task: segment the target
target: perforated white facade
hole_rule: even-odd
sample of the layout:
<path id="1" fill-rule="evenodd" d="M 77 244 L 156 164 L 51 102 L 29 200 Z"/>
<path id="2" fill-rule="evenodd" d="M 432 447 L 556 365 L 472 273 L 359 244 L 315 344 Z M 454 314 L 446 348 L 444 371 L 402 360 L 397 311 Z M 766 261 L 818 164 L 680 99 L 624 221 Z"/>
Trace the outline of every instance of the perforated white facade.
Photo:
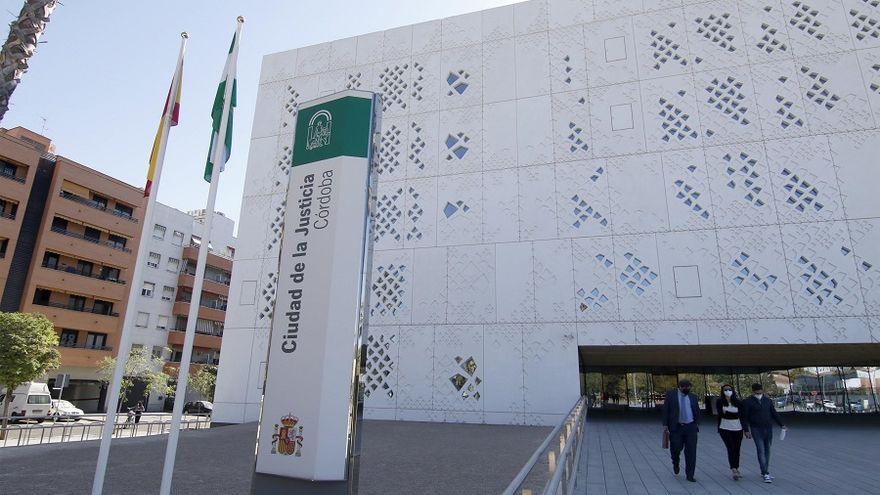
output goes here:
<path id="1" fill-rule="evenodd" d="M 880 341 L 880 179 L 877 157 L 880 152 L 880 4 L 867 0 L 750 0 L 702 2 L 683 0 L 536 0 L 266 56 L 264 60 L 254 125 L 216 400 L 216 421 L 236 422 L 257 420 L 275 282 L 294 121 L 300 101 L 348 88 L 375 90 L 384 97 L 368 361 L 367 417 L 406 420 L 535 424 L 554 423 L 579 395 L 577 345 L 858 343 Z"/>

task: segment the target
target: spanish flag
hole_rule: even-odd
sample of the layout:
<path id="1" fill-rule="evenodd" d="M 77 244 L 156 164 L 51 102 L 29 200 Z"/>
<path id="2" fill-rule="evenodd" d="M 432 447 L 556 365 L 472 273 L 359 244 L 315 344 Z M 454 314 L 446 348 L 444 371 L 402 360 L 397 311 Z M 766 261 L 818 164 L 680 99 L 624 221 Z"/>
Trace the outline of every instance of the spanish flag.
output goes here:
<path id="1" fill-rule="evenodd" d="M 183 65 L 183 54 L 181 53 L 168 93 L 154 141 L 151 152 L 144 191 L 144 197 L 148 197 L 150 194 L 159 153 L 160 149 L 163 147 L 162 138 L 165 133 L 166 127 L 176 126 L 178 122 L 180 107 Z"/>

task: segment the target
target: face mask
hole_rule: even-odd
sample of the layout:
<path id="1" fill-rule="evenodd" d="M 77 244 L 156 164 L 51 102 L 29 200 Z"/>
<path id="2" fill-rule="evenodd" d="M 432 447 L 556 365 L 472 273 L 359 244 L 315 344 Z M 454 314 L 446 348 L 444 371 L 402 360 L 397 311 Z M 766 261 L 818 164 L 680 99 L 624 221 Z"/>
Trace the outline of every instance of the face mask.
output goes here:
<path id="1" fill-rule="evenodd" d="M 756 393 L 755 396 L 758 400 L 761 400 L 763 396 L 763 393 Z"/>
<path id="2" fill-rule="evenodd" d="M 724 393 L 724 395 L 728 397 L 728 398 L 732 396 L 733 395 L 733 391 L 731 390 L 725 390 Z"/>
<path id="3" fill-rule="evenodd" d="M 687 394 L 690 393 L 691 389 L 692 388 L 687 387 L 686 388 L 682 388 L 681 391 L 683 394 Z"/>

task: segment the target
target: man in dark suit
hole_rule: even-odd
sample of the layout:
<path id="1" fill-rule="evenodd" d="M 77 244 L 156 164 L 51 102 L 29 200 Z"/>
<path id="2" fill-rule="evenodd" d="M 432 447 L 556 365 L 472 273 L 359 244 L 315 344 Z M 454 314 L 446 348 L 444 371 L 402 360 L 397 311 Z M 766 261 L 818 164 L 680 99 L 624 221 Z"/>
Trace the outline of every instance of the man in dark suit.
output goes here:
<path id="1" fill-rule="evenodd" d="M 678 474 L 680 470 L 680 455 L 683 448 L 685 455 L 685 468 L 687 481 L 695 482 L 696 448 L 701 414 L 697 397 L 690 393 L 692 383 L 686 379 L 681 379 L 678 384 L 678 389 L 667 391 L 663 409 L 663 430 L 669 432 L 670 442 L 670 450 L 674 473 Z"/>

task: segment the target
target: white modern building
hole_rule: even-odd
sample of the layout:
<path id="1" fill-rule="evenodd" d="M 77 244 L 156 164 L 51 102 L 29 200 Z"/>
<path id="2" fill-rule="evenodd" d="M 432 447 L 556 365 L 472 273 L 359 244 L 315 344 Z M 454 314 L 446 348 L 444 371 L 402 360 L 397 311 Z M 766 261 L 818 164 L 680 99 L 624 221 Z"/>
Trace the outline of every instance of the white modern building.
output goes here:
<path id="1" fill-rule="evenodd" d="M 579 370 L 595 365 L 796 365 L 798 358 L 817 365 L 875 365 L 880 353 L 880 129 L 880 5 L 862 0 L 748 0 L 707 2 L 688 0 L 536 0 L 268 55 L 263 61 L 213 419 L 240 423 L 258 418 L 277 274 L 295 119 L 300 102 L 348 88 L 376 91 L 383 99 L 367 367 L 367 417 L 403 420 L 536 424 L 555 423 L 581 393 Z"/>
<path id="2" fill-rule="evenodd" d="M 132 338 L 133 345 L 151 349 L 154 356 L 160 356 L 172 366 L 178 366 L 191 296 L 198 247 L 205 235 L 205 210 L 184 212 L 160 203 L 156 203 L 152 234 L 144 239 L 149 253 L 139 297 L 133 311 L 137 312 Z M 200 310 L 193 356 L 193 363 L 217 364 L 220 352 L 231 267 L 237 241 L 234 235 L 234 221 L 219 213 L 214 216 L 202 306 Z M 165 397 L 152 395 L 149 399 L 148 410 L 162 410 Z"/>

